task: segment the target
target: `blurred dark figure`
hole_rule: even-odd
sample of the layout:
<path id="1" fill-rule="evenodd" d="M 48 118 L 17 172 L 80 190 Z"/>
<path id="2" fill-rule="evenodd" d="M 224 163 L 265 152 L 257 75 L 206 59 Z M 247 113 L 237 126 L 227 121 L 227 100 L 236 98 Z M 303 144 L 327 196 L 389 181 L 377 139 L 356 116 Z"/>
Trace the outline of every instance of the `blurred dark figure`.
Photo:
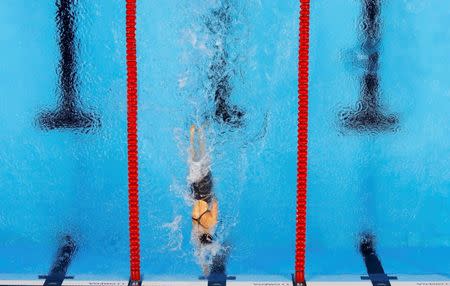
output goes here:
<path id="1" fill-rule="evenodd" d="M 77 48 L 78 44 L 76 38 L 76 0 L 57 0 L 56 3 L 57 10 L 55 18 L 58 32 L 58 44 L 61 56 L 58 67 L 59 81 L 58 89 L 60 94 L 58 100 L 58 107 L 53 111 L 46 111 L 41 113 L 38 118 L 38 123 L 40 127 L 46 130 L 59 129 L 78 129 L 87 132 L 100 125 L 100 121 L 98 117 L 93 114 L 81 110 L 78 94 L 77 61 Z"/>
<path id="2" fill-rule="evenodd" d="M 230 99 L 232 92 L 232 87 L 230 83 L 230 71 L 228 68 L 228 56 L 225 45 L 226 45 L 226 37 L 230 28 L 231 23 L 230 8 L 230 4 L 228 1 L 224 0 L 219 8 L 213 11 L 206 24 L 209 31 L 218 37 L 214 45 L 215 53 L 209 70 L 208 77 L 211 83 L 211 91 L 214 95 L 215 110 L 213 117 L 216 122 L 234 127 L 241 127 L 243 123 L 245 112 L 237 106 L 230 103 Z"/>
<path id="3" fill-rule="evenodd" d="M 50 270 L 50 274 L 46 276 L 42 276 L 39 278 L 45 278 L 44 286 L 50 286 L 61 285 L 65 279 L 74 277 L 66 277 L 67 272 L 73 258 L 76 253 L 77 249 L 76 243 L 70 235 L 65 235 L 62 239 L 53 264 Z"/>
<path id="4" fill-rule="evenodd" d="M 379 100 L 379 78 L 378 80 L 379 45 L 381 37 L 380 26 L 380 18 L 381 0 L 362 0 L 363 4 L 362 19 L 362 52 L 366 57 L 366 62 L 365 73 L 362 78 L 361 83 L 361 99 L 358 101 L 356 110 L 350 109 L 342 111 L 339 116 L 343 125 L 345 128 L 361 132 L 367 131 L 372 132 L 395 131 L 398 124 L 398 118 L 394 115 L 387 115 L 383 113 Z"/>

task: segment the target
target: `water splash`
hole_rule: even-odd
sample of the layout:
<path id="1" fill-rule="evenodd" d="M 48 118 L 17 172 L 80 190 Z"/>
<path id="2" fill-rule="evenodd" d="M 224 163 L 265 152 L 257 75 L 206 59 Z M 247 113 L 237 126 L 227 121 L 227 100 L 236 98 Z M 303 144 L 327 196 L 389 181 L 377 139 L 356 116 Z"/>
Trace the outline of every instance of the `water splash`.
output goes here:
<path id="1" fill-rule="evenodd" d="M 166 246 L 162 248 L 167 249 L 170 251 L 176 251 L 181 250 L 182 245 L 183 241 L 183 236 L 181 227 L 182 223 L 182 216 L 180 215 L 175 216 L 175 217 L 172 222 L 166 223 L 165 223 L 161 226 L 168 231 L 168 238 Z"/>

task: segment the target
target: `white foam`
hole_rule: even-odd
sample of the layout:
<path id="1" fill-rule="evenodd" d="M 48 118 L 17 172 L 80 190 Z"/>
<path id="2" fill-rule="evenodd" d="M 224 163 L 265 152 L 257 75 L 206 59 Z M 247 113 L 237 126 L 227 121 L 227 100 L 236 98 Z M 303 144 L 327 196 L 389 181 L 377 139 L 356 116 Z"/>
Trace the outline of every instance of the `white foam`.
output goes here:
<path id="1" fill-rule="evenodd" d="M 177 251 L 181 249 L 183 240 L 182 230 L 181 228 L 182 216 L 180 215 L 175 216 L 175 217 L 172 222 L 163 224 L 162 227 L 168 230 L 168 240 L 166 245 L 164 248 L 169 250 L 170 251 Z"/>

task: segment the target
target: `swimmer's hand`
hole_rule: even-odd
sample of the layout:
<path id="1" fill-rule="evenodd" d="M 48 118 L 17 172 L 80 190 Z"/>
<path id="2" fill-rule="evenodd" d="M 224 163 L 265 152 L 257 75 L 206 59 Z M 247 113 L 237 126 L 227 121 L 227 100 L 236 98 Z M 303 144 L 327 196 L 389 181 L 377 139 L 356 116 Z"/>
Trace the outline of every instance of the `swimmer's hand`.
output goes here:
<path id="1" fill-rule="evenodd" d="M 190 131 L 190 142 L 192 146 L 194 142 L 194 138 L 196 126 L 193 124 L 192 126 L 191 124 Z"/>

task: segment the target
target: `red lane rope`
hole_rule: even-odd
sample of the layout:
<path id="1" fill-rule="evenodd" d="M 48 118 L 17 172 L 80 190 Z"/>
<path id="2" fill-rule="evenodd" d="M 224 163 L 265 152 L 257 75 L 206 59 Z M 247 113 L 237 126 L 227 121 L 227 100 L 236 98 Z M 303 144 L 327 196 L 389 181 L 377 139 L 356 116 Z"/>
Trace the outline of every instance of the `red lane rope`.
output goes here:
<path id="1" fill-rule="evenodd" d="M 310 0 L 300 0 L 299 52 L 298 57 L 298 134 L 297 167 L 297 194 L 296 239 L 295 274 L 295 282 L 300 283 L 305 281 L 305 260 L 306 238 L 306 212 L 307 182 L 308 128 L 308 79 L 309 71 L 308 67 L 309 57 L 309 30 Z"/>
<path id="2" fill-rule="evenodd" d="M 139 281 L 141 276 L 140 273 L 140 246 L 139 223 L 138 188 L 138 147 L 137 124 L 137 72 L 136 49 L 136 0 L 126 0 L 126 49 L 127 71 L 127 127 L 128 135 L 127 139 L 128 147 L 128 185 L 129 207 L 129 229 L 130 251 L 130 269 L 131 273 L 130 278 L 133 281 Z"/>

